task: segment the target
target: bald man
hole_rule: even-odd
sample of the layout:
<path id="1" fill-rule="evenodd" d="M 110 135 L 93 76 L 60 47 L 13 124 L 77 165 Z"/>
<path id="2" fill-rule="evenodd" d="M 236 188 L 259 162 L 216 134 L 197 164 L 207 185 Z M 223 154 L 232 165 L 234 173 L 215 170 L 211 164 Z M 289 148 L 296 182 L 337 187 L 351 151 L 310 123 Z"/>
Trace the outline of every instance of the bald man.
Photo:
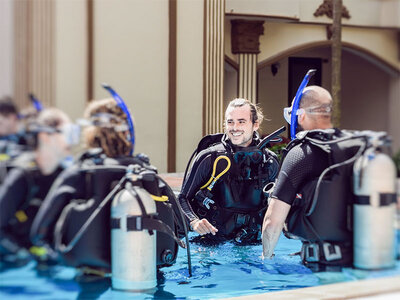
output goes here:
<path id="1" fill-rule="evenodd" d="M 292 112 L 292 107 L 284 109 L 285 119 L 290 123 L 291 112 L 296 114 L 298 123 L 296 139 L 289 143 L 274 190 L 270 197 L 268 209 L 264 218 L 262 231 L 263 257 L 268 258 L 273 256 L 273 252 L 286 221 L 285 230 L 288 236 L 300 238 L 303 243 L 301 254 L 304 263 L 322 263 L 328 265 L 344 265 L 352 262 L 352 235 L 346 224 L 347 214 L 347 203 L 342 194 L 347 194 L 350 187 L 348 183 L 344 184 L 339 177 L 340 185 L 344 189 L 339 192 L 339 188 L 333 187 L 334 192 L 322 193 L 324 200 L 318 200 L 318 207 L 311 216 L 307 216 L 314 194 L 316 182 L 323 171 L 331 165 L 333 160 L 341 160 L 354 152 L 352 148 L 344 154 L 340 151 L 327 152 L 323 145 L 317 147 L 318 143 L 325 143 L 340 138 L 343 134 L 339 129 L 333 129 L 331 120 L 332 108 L 332 97 L 328 91 L 318 86 L 311 86 L 304 89 L 297 111 Z M 306 137 L 312 138 L 316 143 L 311 143 Z M 336 152 L 339 152 L 340 158 L 337 158 Z M 343 172 L 351 172 L 349 168 Z M 351 182 L 347 178 L 344 182 Z"/>

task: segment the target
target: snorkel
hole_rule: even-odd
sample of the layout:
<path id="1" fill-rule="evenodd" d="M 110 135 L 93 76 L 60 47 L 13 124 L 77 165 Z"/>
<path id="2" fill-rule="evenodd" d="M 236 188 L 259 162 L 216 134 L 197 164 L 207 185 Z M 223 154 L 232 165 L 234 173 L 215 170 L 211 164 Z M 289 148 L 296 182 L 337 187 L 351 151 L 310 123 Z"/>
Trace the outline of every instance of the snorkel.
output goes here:
<path id="1" fill-rule="evenodd" d="M 311 77 L 315 74 L 316 70 L 314 69 L 310 69 L 305 76 L 302 81 L 296 93 L 294 101 L 293 101 L 290 124 L 290 132 L 291 138 L 292 140 L 296 138 L 297 120 L 297 111 L 299 107 L 300 101 L 301 100 L 304 88 L 306 87 Z"/>
<path id="2" fill-rule="evenodd" d="M 31 93 L 30 92 L 29 97 L 33 105 L 37 112 L 39 112 L 43 110 L 43 106 L 39 100 L 35 97 L 33 93 Z"/>
<path id="3" fill-rule="evenodd" d="M 129 110 L 126 105 L 123 99 L 118 95 L 116 91 L 107 84 L 103 83 L 102 85 L 112 96 L 115 100 L 117 104 L 125 114 L 126 116 L 130 134 L 130 141 L 132 146 L 130 154 L 132 155 L 134 152 L 135 138 L 133 121 L 132 120 Z"/>

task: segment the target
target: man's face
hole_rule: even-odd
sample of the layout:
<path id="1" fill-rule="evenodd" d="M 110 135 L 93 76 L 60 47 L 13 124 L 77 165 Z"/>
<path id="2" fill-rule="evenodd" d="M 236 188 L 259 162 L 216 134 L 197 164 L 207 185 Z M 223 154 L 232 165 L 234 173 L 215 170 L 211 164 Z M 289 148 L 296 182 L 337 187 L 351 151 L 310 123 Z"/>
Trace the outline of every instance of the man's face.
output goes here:
<path id="1" fill-rule="evenodd" d="M 39 135 L 39 147 L 37 150 L 41 158 L 39 166 L 43 174 L 47 175 L 50 174 L 56 170 L 60 163 L 70 152 L 70 147 L 65 136 L 62 132 L 50 133 L 41 132 Z M 60 128 L 62 131 L 62 126 Z"/>
<path id="2" fill-rule="evenodd" d="M 6 136 L 11 134 L 15 134 L 17 130 L 18 123 L 18 119 L 16 115 L 11 114 L 7 115 L 4 115 L 0 114 L 0 136 Z"/>
<path id="3" fill-rule="evenodd" d="M 246 147 L 250 145 L 252 140 L 253 134 L 259 127 L 259 123 L 257 122 L 253 124 L 251 120 L 251 113 L 249 105 L 245 105 L 240 107 L 229 107 L 226 112 L 225 121 L 225 130 L 232 144 L 242 147 Z"/>

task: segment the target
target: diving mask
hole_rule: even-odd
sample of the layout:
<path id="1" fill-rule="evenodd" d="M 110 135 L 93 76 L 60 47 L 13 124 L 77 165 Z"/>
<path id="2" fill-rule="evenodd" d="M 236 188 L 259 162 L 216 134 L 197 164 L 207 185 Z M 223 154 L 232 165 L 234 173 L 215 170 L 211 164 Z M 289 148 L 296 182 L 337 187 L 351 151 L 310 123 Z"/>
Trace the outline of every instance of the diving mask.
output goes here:
<path id="1" fill-rule="evenodd" d="M 263 154 L 261 150 L 257 149 L 250 149 L 246 151 L 238 151 L 234 153 L 234 159 L 236 163 L 240 163 L 246 160 L 247 159 L 254 163 L 260 163 L 263 158 Z"/>
<path id="2" fill-rule="evenodd" d="M 331 105 L 327 106 L 321 105 L 323 106 L 316 106 L 305 108 L 300 108 L 295 111 L 296 116 L 301 115 L 305 113 L 317 115 L 331 114 L 332 109 Z M 292 107 L 285 107 L 283 113 L 284 117 L 287 122 L 287 123 L 291 125 L 292 113 Z"/>

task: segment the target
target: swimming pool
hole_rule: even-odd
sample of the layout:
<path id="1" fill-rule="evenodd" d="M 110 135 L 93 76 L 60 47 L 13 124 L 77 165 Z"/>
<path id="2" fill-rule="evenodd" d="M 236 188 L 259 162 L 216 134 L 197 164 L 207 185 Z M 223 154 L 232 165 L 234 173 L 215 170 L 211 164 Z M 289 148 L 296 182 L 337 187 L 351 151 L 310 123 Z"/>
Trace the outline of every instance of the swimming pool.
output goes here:
<path id="1" fill-rule="evenodd" d="M 365 271 L 348 268 L 344 269 L 340 272 L 334 271 L 314 273 L 300 263 L 300 256 L 287 254 L 297 252 L 300 248 L 300 241 L 290 240 L 281 235 L 274 259 L 262 261 L 260 257 L 262 249 L 261 245 L 253 246 L 237 246 L 230 243 L 218 246 L 206 247 L 191 243 L 193 277 L 188 277 L 186 250 L 179 249 L 177 263 L 171 267 L 161 269 L 158 273 L 158 287 L 152 291 L 140 294 L 115 291 L 110 288 L 110 278 L 97 280 L 78 278 L 74 280 L 77 273 L 75 269 L 59 266 L 55 266 L 43 269 L 37 267 L 36 263 L 30 262 L 24 266 L 16 268 L 8 268 L 3 264 L 0 270 L 0 299 L 211 299 L 219 299 L 229 297 L 258 294 L 275 291 L 288 290 L 340 282 L 355 281 L 361 279 L 386 277 L 400 274 L 400 260 L 394 269 L 378 271 Z"/>

